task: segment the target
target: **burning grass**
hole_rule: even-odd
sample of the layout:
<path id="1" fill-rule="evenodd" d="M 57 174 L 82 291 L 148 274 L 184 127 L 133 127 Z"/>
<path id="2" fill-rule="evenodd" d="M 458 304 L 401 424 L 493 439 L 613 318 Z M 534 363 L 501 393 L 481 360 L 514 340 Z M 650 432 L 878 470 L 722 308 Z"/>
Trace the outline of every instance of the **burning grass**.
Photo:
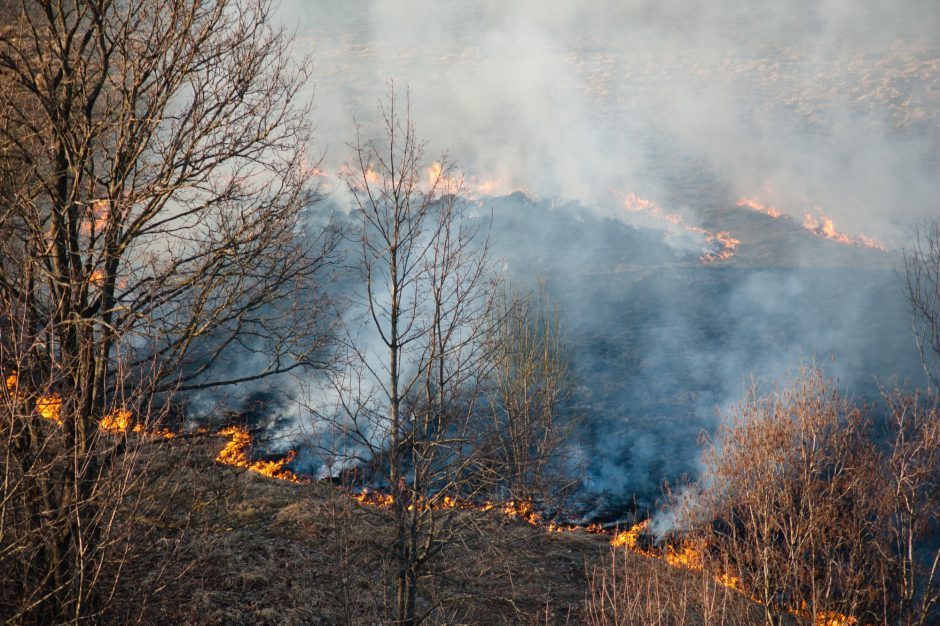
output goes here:
<path id="1" fill-rule="evenodd" d="M 592 589 L 587 611 L 595 623 L 605 623 L 609 603 L 624 602 L 614 596 L 608 586 L 614 583 L 619 575 L 616 562 L 607 571 L 597 564 L 598 553 L 605 543 L 616 552 L 628 553 L 640 559 L 658 577 L 657 568 L 665 566 L 705 577 L 702 606 L 688 614 L 689 606 L 673 607 L 687 619 L 698 614 L 708 624 L 710 597 L 713 601 L 718 587 L 737 594 L 740 607 L 757 601 L 743 587 L 740 580 L 731 574 L 706 567 L 704 547 L 689 540 L 657 547 L 651 541 L 641 542 L 641 536 L 648 531 L 648 520 L 621 532 L 607 531 L 598 526 L 565 525 L 545 520 L 530 501 L 478 502 L 442 495 L 410 506 L 443 511 L 445 515 L 471 517 L 473 523 L 465 526 L 472 537 L 460 536 L 457 544 L 480 542 L 476 554 L 499 548 L 499 539 L 493 537 L 494 529 L 507 529 L 507 522 L 524 522 L 507 534 L 518 535 L 520 528 L 528 528 L 527 540 L 545 549 L 553 540 L 571 541 L 583 548 L 590 546 L 590 558 L 581 552 L 581 572 L 592 572 L 590 580 L 582 578 L 577 590 Z M 252 459 L 252 434 L 245 426 L 229 425 L 216 433 L 228 439 L 214 458 L 217 463 L 260 475 L 275 481 L 242 484 L 243 494 L 229 486 L 222 497 L 198 498 L 193 510 L 207 507 L 208 503 L 244 495 L 248 499 L 256 484 L 267 486 L 257 488 L 287 499 L 274 518 L 263 525 L 275 528 L 287 518 L 308 528 L 307 519 L 296 517 L 295 512 L 330 506 L 329 525 L 316 527 L 315 535 L 342 532 L 341 542 L 365 545 L 371 542 L 356 536 L 361 525 L 356 518 L 368 514 L 374 522 L 364 526 L 375 526 L 372 511 L 387 510 L 395 504 L 393 496 L 367 489 L 350 497 L 330 486 L 318 485 L 288 468 L 296 454 L 292 449 L 278 459 Z M 487 581 L 472 600 L 461 592 L 448 595 L 449 602 L 461 597 L 464 603 L 451 606 L 449 617 L 465 617 L 468 611 L 484 611 L 491 607 L 492 595 L 481 591 L 487 585 L 497 585 L 504 575 L 504 571 L 489 569 L 489 561 L 475 564 L 487 571 L 475 581 Z M 162 430 L 148 432 L 139 424 L 134 424 L 132 412 L 121 406 L 99 419 L 99 427 L 106 433 L 133 432 L 148 439 L 168 439 L 178 434 Z M 372 589 L 372 608 L 351 602 L 345 590 L 340 600 L 343 614 L 371 612 L 373 619 L 383 619 L 378 607 L 387 605 L 375 599 L 381 596 L 380 589 Z M 37 398 L 36 411 L 44 418 L 61 424 L 62 398 L 55 393 Z M 254 523 L 258 501 L 247 505 L 242 497 L 243 507 L 225 506 L 231 518 L 223 533 L 232 531 L 243 516 Z M 357 568 L 367 563 L 367 568 L 390 567 L 390 563 L 368 554 L 360 564 L 341 547 L 344 568 Z M 816 619 L 816 626 L 849 626 L 856 623 L 854 619 L 834 612 L 823 612 Z M 513 561 L 521 557 L 515 540 L 498 555 L 512 581 Z M 566 619 L 581 611 L 576 595 L 569 589 L 563 593 Z M 276 492 L 281 481 L 306 486 L 304 497 L 291 499 L 290 492 Z M 521 608 L 520 599 L 513 597 L 505 603 L 518 616 L 523 613 L 531 620 L 536 613 L 536 607 Z M 255 578 L 250 572 L 241 572 L 236 577 L 251 585 L 263 585 L 271 578 L 267 572 Z M 371 543 L 373 553 L 382 545 L 381 536 L 390 532 L 390 515 Z M 445 571 L 438 572 L 448 586 L 454 574 L 453 562 L 444 561 Z M 559 598 L 553 595 L 546 595 L 544 610 L 553 615 Z M 15 373 L 5 376 L 8 391 L 17 392 L 17 378 Z M 460 564 L 456 571 L 467 572 L 466 555 L 457 555 L 453 556 Z M 163 480 L 185 480 L 184 476 L 174 477 L 170 468 L 163 476 Z M 220 622 L 230 622 L 233 615 L 227 609 L 220 614 Z M 794 616 L 801 617 L 806 611 L 805 607 L 788 609 Z M 350 584 L 355 575 L 346 570 L 340 578 Z M 515 573 L 516 581 L 529 575 L 522 571 Z M 264 623 L 267 613 L 254 616 Z M 203 520 L 211 528 L 217 520 Z M 473 604 L 484 597 L 488 600 L 478 605 Z M 304 612 L 302 622 L 311 616 Z M 208 434 L 206 429 L 194 434 Z"/>
<path id="2" fill-rule="evenodd" d="M 819 207 L 815 207 L 813 212 L 806 211 L 803 215 L 802 225 L 804 229 L 819 237 L 844 245 L 861 247 L 886 252 L 886 246 L 873 238 L 863 234 L 851 236 L 837 230 L 834 220 L 826 215 Z M 762 201 L 755 197 L 740 197 L 736 206 L 766 215 L 774 219 L 790 220 L 789 216 L 770 204 Z"/>
<path id="3" fill-rule="evenodd" d="M 174 552 L 165 588 L 151 595 L 147 582 L 153 575 L 146 562 L 135 563 L 126 571 L 112 622 L 139 617 L 144 623 L 283 624 L 385 623 L 384 606 L 390 595 L 391 566 L 386 548 L 395 531 L 389 514 L 382 507 L 362 507 L 338 488 L 326 483 L 271 480 L 246 469 L 218 463 L 214 437 L 182 437 L 154 451 L 156 467 L 147 491 L 175 494 L 165 505 L 173 519 L 161 521 L 158 537 L 150 540 L 156 548 Z M 603 561 L 608 549 L 604 540 L 586 533 L 554 534 L 491 512 L 454 509 L 443 512 L 444 519 L 469 522 L 431 575 L 435 582 L 423 606 L 442 600 L 434 615 L 461 623 L 532 623 L 548 615 L 549 623 L 579 623 L 591 564 Z M 146 601 L 140 598 L 140 588 L 148 589 Z M 139 519 L 138 524 L 151 525 L 150 519 Z"/>
<path id="4" fill-rule="evenodd" d="M 726 231 L 711 231 L 688 224 L 680 214 L 667 212 L 653 200 L 639 196 L 635 193 L 621 194 L 624 208 L 631 213 L 642 214 L 655 220 L 696 235 L 703 238 L 707 248 L 698 259 L 701 264 L 706 265 L 732 258 L 741 242 Z"/>
<path id="5" fill-rule="evenodd" d="M 252 441 L 251 433 L 243 426 L 234 425 L 221 429 L 218 434 L 230 439 L 216 457 L 217 461 L 224 464 L 246 469 L 270 478 L 292 482 L 307 482 L 286 467 L 296 458 L 296 452 L 292 450 L 288 451 L 282 458 L 271 460 L 252 460 L 250 456 Z"/>
<path id="6" fill-rule="evenodd" d="M 104 623 L 291 624 L 382 623 L 390 618 L 386 610 L 394 596 L 394 564 L 387 549 L 395 534 L 388 496 L 372 491 L 352 499 L 347 492 L 329 483 L 271 479 L 253 471 L 254 463 L 230 465 L 216 459 L 237 440 L 228 433 L 224 442 L 204 431 L 146 448 L 152 466 L 140 495 L 159 502 L 160 510 L 134 518 L 151 549 L 146 559 L 127 564 L 122 574 L 115 603 Z M 431 612 L 431 623 L 588 623 L 589 586 L 611 557 L 610 536 L 583 529 L 543 523 L 530 503 L 473 506 L 441 497 L 439 522 L 461 528 L 422 582 L 422 608 Z M 639 580 L 659 579 L 682 588 L 695 588 L 701 574 L 669 567 L 663 562 L 618 549 L 616 558 Z M 709 611 L 691 597 L 688 624 L 702 623 Z M 162 585 L 150 585 L 160 567 Z M 746 606 L 743 598 L 727 600 Z"/>
<path id="7" fill-rule="evenodd" d="M 614 551 L 626 552 L 648 560 L 666 564 L 671 568 L 695 573 L 703 577 L 701 592 L 704 599 L 700 616 L 704 623 L 735 623 L 730 615 L 740 616 L 751 602 L 761 604 L 743 586 L 741 580 L 732 573 L 706 567 L 705 546 L 693 539 L 656 546 L 651 540 L 641 545 L 641 536 L 648 531 L 650 520 L 645 520 L 624 531 L 608 531 L 597 525 L 564 525 L 545 520 L 530 501 L 515 501 L 501 503 L 465 501 L 447 495 L 430 501 L 418 503 L 419 508 L 473 514 L 501 514 L 508 520 L 522 522 L 547 534 L 593 535 L 606 538 Z M 248 470 L 266 477 L 295 483 L 310 484 L 309 480 L 298 476 L 286 468 L 295 456 L 294 450 L 278 460 L 251 460 L 249 455 L 252 443 L 250 432 L 241 426 L 231 426 L 218 432 L 230 438 L 215 459 L 220 463 Z M 591 591 L 607 598 L 593 598 L 591 607 L 593 623 L 608 623 L 604 615 L 609 608 L 605 603 L 627 601 L 614 598 L 607 586 L 619 576 L 616 560 L 609 571 L 600 573 L 595 569 L 591 583 Z M 351 501 L 372 509 L 389 509 L 396 503 L 392 495 L 367 489 L 349 496 Z M 854 626 L 857 622 L 856 618 L 825 610 L 817 615 L 814 626 Z M 716 608 L 709 606 L 718 596 L 732 591 L 738 598 L 731 606 L 724 597 L 717 617 L 709 612 Z M 691 609 L 686 600 L 673 609 L 685 619 L 692 619 Z M 806 614 L 805 602 L 803 607 L 792 607 L 787 610 L 800 619 Z M 653 610 L 648 606 L 633 605 L 631 600 L 630 606 L 636 611 Z M 733 604 L 734 613 L 726 613 Z"/>

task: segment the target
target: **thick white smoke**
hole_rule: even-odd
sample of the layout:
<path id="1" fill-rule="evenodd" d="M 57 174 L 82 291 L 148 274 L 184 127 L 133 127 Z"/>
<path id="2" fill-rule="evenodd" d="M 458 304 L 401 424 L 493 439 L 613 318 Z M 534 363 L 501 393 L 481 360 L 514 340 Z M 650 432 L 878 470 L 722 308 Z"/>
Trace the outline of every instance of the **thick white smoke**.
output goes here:
<path id="1" fill-rule="evenodd" d="M 696 471 L 697 436 L 715 425 L 714 408 L 737 400 L 749 374 L 772 377 L 815 357 L 850 387 L 919 376 L 903 300 L 892 268 L 897 256 L 840 252 L 833 257 L 800 227 L 806 213 L 825 213 L 847 235 L 868 234 L 895 251 L 907 239 L 911 222 L 940 214 L 940 6 L 934 0 L 905 0 L 893 3 L 845 0 L 756 3 L 746 0 L 587 0 L 582 2 L 426 0 L 339 2 L 285 0 L 276 17 L 297 32 L 299 53 L 309 54 L 314 62 L 316 138 L 329 170 L 336 171 L 347 157 L 356 119 L 371 129 L 388 80 L 410 89 L 412 112 L 430 155 L 447 149 L 471 178 L 495 182 L 494 196 L 521 188 L 538 203 L 518 197 L 494 201 L 493 242 L 516 282 L 547 276 L 571 329 L 582 392 L 577 400 L 592 419 L 584 435 L 594 448 L 589 485 L 649 504 L 665 479 Z M 622 193 L 648 197 L 689 224 L 715 231 L 733 227 L 741 238 L 740 259 L 711 271 L 697 268 L 687 240 L 623 229 Z M 791 220 L 731 215 L 742 195 L 772 205 Z"/>
<path id="2" fill-rule="evenodd" d="M 698 186 L 675 178 L 677 169 L 690 164 L 709 175 L 708 192 L 730 197 L 761 194 L 774 196 L 781 209 L 798 217 L 818 206 L 849 231 L 866 232 L 897 246 L 912 219 L 940 214 L 940 106 L 940 5 L 927 0 L 886 3 L 840 1 L 783 3 L 589 0 L 582 2 L 374 1 L 368 2 L 285 2 L 278 15 L 298 30 L 299 48 L 314 58 L 318 138 L 334 165 L 345 157 L 353 117 L 369 120 L 389 78 L 411 89 L 414 114 L 433 151 L 448 149 L 471 175 L 502 180 L 540 196 L 576 199 L 588 205 L 607 198 L 609 188 L 632 190 L 678 206 L 710 200 Z"/>

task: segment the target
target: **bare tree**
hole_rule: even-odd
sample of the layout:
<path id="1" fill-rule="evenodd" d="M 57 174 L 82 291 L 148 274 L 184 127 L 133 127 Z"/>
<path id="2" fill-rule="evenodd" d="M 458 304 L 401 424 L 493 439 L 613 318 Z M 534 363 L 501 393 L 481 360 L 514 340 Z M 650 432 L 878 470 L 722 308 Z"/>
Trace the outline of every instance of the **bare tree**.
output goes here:
<path id="1" fill-rule="evenodd" d="M 88 559 L 101 560 L 103 484 L 112 468 L 125 462 L 131 437 L 102 437 L 106 430 L 127 431 L 158 416 L 152 403 L 175 392 L 251 380 L 321 363 L 325 326 L 315 280 L 337 241 L 332 229 L 300 238 L 301 212 L 318 197 L 305 152 L 308 107 L 298 104 L 307 69 L 289 61 L 290 38 L 270 27 L 268 0 L 143 0 L 139 2 L 25 0 L 5 3 L 0 45 L 0 351 L 0 369 L 18 383 L 7 396 L 9 426 L 1 443 L 5 483 L 0 519 L 33 525 L 30 568 L 13 570 L 6 566 L 21 555 L 15 541 L 0 548 L 0 571 L 23 571 L 22 589 L 31 588 L 30 612 L 47 620 L 76 621 L 95 615 L 103 598 L 88 575 Z M 35 420 L 55 406 L 53 422 Z"/>
<path id="2" fill-rule="evenodd" d="M 487 384 L 487 403 L 491 420 L 484 432 L 491 438 L 492 464 L 488 466 L 491 482 L 501 488 L 510 498 L 527 502 L 555 502 L 576 483 L 577 474 L 569 437 L 577 421 L 564 406 L 570 392 L 570 374 L 565 357 L 563 332 L 557 311 L 541 287 L 533 294 L 508 293 L 498 298 L 491 327 L 490 353 L 493 364 Z"/>
<path id="3" fill-rule="evenodd" d="M 819 371 L 811 368 L 777 392 L 762 396 L 752 391 L 742 402 L 725 414 L 714 443 L 708 442 L 704 456 L 705 469 L 697 497 L 688 499 L 676 530 L 700 541 L 701 555 L 713 575 L 750 595 L 763 606 L 766 623 L 848 623 L 925 624 L 936 618 L 938 560 L 940 553 L 930 546 L 930 535 L 936 532 L 940 473 L 940 442 L 937 437 L 938 419 L 934 400 L 926 402 L 897 391 L 888 397 L 887 422 L 874 426 L 869 408 L 860 408 L 845 399 Z"/>
<path id="4" fill-rule="evenodd" d="M 394 622 L 404 624 L 419 623 L 439 607 L 437 599 L 419 606 L 419 582 L 454 536 L 453 516 L 444 511 L 458 497 L 472 497 L 464 478 L 472 471 L 476 456 L 471 429 L 478 406 L 486 362 L 486 327 L 489 322 L 491 282 L 486 243 L 474 222 L 465 217 L 459 182 L 444 155 L 433 168 L 424 162 L 424 147 L 417 137 L 406 98 L 404 112 L 391 84 L 387 101 L 381 107 L 383 138 L 365 141 L 359 134 L 353 147 L 356 153 L 346 180 L 362 225 L 358 238 L 364 294 L 360 304 L 367 322 L 364 330 L 348 326 L 348 368 L 334 381 L 341 404 L 340 415 L 329 418 L 349 442 L 347 460 L 374 468 L 373 481 L 385 489 L 396 533 L 389 551 L 395 571 Z"/>
<path id="5" fill-rule="evenodd" d="M 883 456 L 883 502 L 888 503 L 883 510 L 885 541 L 890 555 L 883 575 L 886 612 L 884 622 L 922 626 L 937 618 L 937 610 L 940 605 L 940 547 L 936 546 L 935 538 L 940 529 L 940 409 L 937 396 L 922 396 L 895 391 L 887 395 L 887 431 L 890 435 L 888 452 Z"/>
<path id="6" fill-rule="evenodd" d="M 935 388 L 940 387 L 940 221 L 934 220 L 916 226 L 914 230 L 914 239 L 911 245 L 904 250 L 905 285 L 912 310 L 912 324 L 928 383 Z"/>

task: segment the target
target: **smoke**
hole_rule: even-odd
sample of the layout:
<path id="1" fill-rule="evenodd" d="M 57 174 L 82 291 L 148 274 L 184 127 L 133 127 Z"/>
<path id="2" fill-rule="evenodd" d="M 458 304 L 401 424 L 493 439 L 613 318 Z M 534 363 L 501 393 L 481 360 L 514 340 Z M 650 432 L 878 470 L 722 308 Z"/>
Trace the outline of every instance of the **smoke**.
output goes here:
<path id="1" fill-rule="evenodd" d="M 937 215 L 938 103 L 940 96 L 940 10 L 934 2 L 913 0 L 889 5 L 841 1 L 788 3 L 780 7 L 736 1 L 712 2 L 445 2 L 412 0 L 404 2 L 328 3 L 285 3 L 280 13 L 286 23 L 298 27 L 299 47 L 313 57 L 315 71 L 318 139 L 332 162 L 342 162 L 353 116 L 368 122 L 389 78 L 410 89 L 414 115 L 433 152 L 447 148 L 471 175 L 504 179 L 539 196 L 575 199 L 590 204 L 604 198 L 611 187 L 639 192 L 668 204 L 700 204 L 702 188 L 675 183 L 676 170 L 691 166 L 713 177 L 708 194 L 751 195 L 768 189 L 781 199 L 779 208 L 798 217 L 818 205 L 839 223 L 899 244 L 911 218 Z"/>
<path id="2" fill-rule="evenodd" d="M 446 149 L 470 177 L 494 182 L 497 195 L 520 189 L 526 193 L 493 200 L 493 246 L 517 285 L 544 277 L 567 322 L 579 388 L 572 407 L 587 415 L 581 444 L 592 453 L 587 481 L 597 516 L 614 515 L 630 502 L 652 507 L 663 480 L 697 473 L 697 438 L 715 426 L 715 409 L 735 402 L 750 376 L 770 378 L 815 358 L 854 393 L 865 394 L 892 379 L 920 381 L 904 302 L 894 271 L 898 256 L 824 242 L 802 230 L 803 215 L 825 213 L 841 233 L 872 236 L 896 251 L 907 238 L 911 222 L 940 214 L 940 5 L 930 0 L 883 3 L 836 0 L 785 3 L 591 0 L 585 2 L 413 0 L 340 3 L 285 1 L 275 17 L 297 32 L 297 48 L 314 63 L 316 151 L 326 154 L 326 167 L 335 173 L 349 156 L 355 121 L 372 128 L 388 79 L 410 92 L 411 109 L 430 156 Z M 743 241 L 735 259 L 715 269 L 697 266 L 702 241 L 627 214 L 618 198 L 629 191 L 652 199 L 693 226 L 731 233 Z M 742 195 L 768 202 L 791 219 L 774 219 L 734 207 Z M 338 183 L 334 201 L 344 204 Z"/>

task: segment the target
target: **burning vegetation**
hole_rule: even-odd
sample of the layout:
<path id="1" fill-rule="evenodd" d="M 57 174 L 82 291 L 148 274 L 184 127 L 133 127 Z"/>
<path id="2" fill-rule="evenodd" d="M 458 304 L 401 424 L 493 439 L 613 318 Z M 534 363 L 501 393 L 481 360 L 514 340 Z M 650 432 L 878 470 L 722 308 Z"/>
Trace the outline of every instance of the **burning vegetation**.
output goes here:
<path id="1" fill-rule="evenodd" d="M 704 494 L 699 500 L 703 508 L 691 509 L 692 532 L 658 541 L 650 535 L 650 520 L 642 521 L 623 531 L 607 530 L 598 525 L 561 524 L 544 518 L 532 501 L 518 500 L 503 502 L 466 500 L 438 494 L 406 508 L 426 510 L 499 514 L 551 533 L 581 533 L 606 537 L 612 549 L 626 551 L 643 558 L 658 561 L 670 567 L 707 576 L 713 584 L 729 590 L 766 609 L 768 622 L 781 612 L 812 626 L 854 626 L 860 619 L 840 609 L 850 605 L 860 614 L 872 616 L 872 607 L 864 603 L 846 603 L 844 596 L 800 598 L 789 585 L 790 564 L 799 571 L 806 570 L 802 561 L 789 564 L 761 560 L 768 551 L 750 552 L 742 532 L 757 540 L 760 527 L 748 528 L 744 519 L 722 521 L 721 503 Z M 727 447 L 706 458 L 712 463 L 725 463 L 738 444 L 741 452 L 762 468 L 763 459 L 777 459 L 776 464 L 787 463 L 781 455 L 765 451 L 754 457 L 750 442 L 763 440 L 754 428 L 779 428 L 781 432 L 765 442 L 772 446 L 774 441 L 786 442 L 790 427 L 808 428 L 821 440 L 822 454 L 871 454 L 859 438 L 864 436 L 861 414 L 829 391 L 824 380 L 811 374 L 771 411 L 756 399 L 742 410 L 779 416 L 796 410 L 797 420 L 811 420 L 808 425 L 795 422 L 744 422 L 744 432 L 730 431 L 723 436 Z M 244 426 L 232 425 L 217 432 L 228 439 L 215 461 L 290 483 L 312 483 L 309 479 L 296 474 L 288 467 L 297 455 L 293 449 L 277 459 L 252 459 L 252 432 Z M 899 395 L 889 405 L 908 446 L 897 445 L 903 457 L 890 462 L 920 464 L 918 455 L 931 455 L 935 464 L 940 447 L 935 407 L 919 418 L 920 405 Z M 118 407 L 98 421 L 103 432 L 143 431 L 129 410 Z M 840 488 L 880 489 L 870 477 L 860 481 L 827 471 L 829 457 L 823 456 L 811 462 Z M 365 489 L 350 498 L 362 506 L 392 509 L 396 500 L 391 494 Z M 52 394 L 36 399 L 36 412 L 44 418 L 61 424 L 62 397 Z M 764 515 L 777 495 L 769 491 L 758 495 L 754 503 L 741 500 L 726 512 L 737 517 L 739 507 L 762 507 L 750 515 Z M 827 535 L 814 539 L 816 550 L 826 552 L 826 541 L 834 541 L 841 556 L 852 556 L 851 548 L 841 539 Z M 728 466 L 716 465 L 711 473 L 719 486 L 734 476 L 725 473 Z M 16 372 L 4 375 L 8 392 L 21 393 Z M 905 499 L 925 497 L 920 486 L 908 484 Z M 864 471 L 868 464 L 839 459 L 833 467 L 857 467 Z M 761 573 L 768 567 L 776 573 L 767 593 L 768 582 Z M 856 584 L 844 572 L 840 577 L 840 586 Z M 822 510 L 839 503 L 822 500 L 817 503 Z M 736 529 L 731 535 L 714 531 L 722 526 Z M 851 526 L 851 520 L 837 520 L 839 528 Z M 919 567 L 910 562 L 901 568 L 914 572 Z M 172 433 L 157 431 L 145 434 L 172 437 Z M 734 494 L 736 490 L 723 488 L 716 495 Z M 814 485 L 807 483 L 808 495 L 812 501 Z M 761 468 L 751 469 L 759 481 Z M 899 515 L 917 515 L 914 509 Z M 806 527 L 805 533 L 816 532 L 815 528 Z M 903 473 L 904 466 L 890 465 Z M 829 428 L 839 423 L 840 432 Z M 918 525 L 911 517 L 911 529 Z M 843 592 L 854 593 L 850 587 Z"/>
<path id="2" fill-rule="evenodd" d="M 820 238 L 826 239 L 840 244 L 868 248 L 884 252 L 888 250 L 885 245 L 873 238 L 863 234 L 852 236 L 842 233 L 837 230 L 833 219 L 825 215 L 820 207 L 815 207 L 812 212 L 804 212 L 802 223 L 803 228 Z M 736 206 L 766 215 L 772 218 L 790 220 L 789 216 L 777 208 L 754 197 L 740 197 Z"/>
<path id="3" fill-rule="evenodd" d="M 666 212 L 659 204 L 654 201 L 631 192 L 623 195 L 623 205 L 629 212 L 642 214 L 682 230 L 702 237 L 709 248 L 699 257 L 699 262 L 704 265 L 710 264 L 729 259 L 734 256 L 735 252 L 740 244 L 739 240 L 726 231 L 713 232 L 699 227 L 688 224 L 680 214 Z"/>
<path id="4" fill-rule="evenodd" d="M 706 546 L 704 540 L 690 538 L 660 545 L 648 535 L 650 520 L 645 520 L 624 531 L 606 530 L 600 525 L 559 524 L 553 521 L 546 521 L 531 501 L 514 500 L 502 503 L 486 501 L 480 503 L 445 496 L 417 505 L 421 510 L 493 512 L 544 530 L 549 533 L 581 532 L 608 537 L 612 548 L 626 550 L 641 557 L 658 560 L 671 567 L 696 572 L 706 572 Z M 274 460 L 250 460 L 252 439 L 249 430 L 240 426 L 232 426 L 219 431 L 220 435 L 229 437 L 229 441 L 216 458 L 217 462 L 242 468 L 270 478 L 297 483 L 309 483 L 307 479 L 298 476 L 285 467 L 295 458 L 295 451 L 289 451 L 284 457 Z M 859 623 L 857 619 L 834 611 L 819 611 L 814 617 L 809 614 L 804 600 L 799 608 L 787 607 L 787 612 L 799 618 L 811 617 L 812 626 L 853 626 Z M 370 489 L 364 489 L 357 493 L 350 494 L 352 499 L 360 505 L 387 509 L 394 506 L 395 500 L 393 495 Z M 745 589 L 739 577 L 727 571 L 711 572 L 712 579 L 721 586 L 742 594 L 753 602 L 762 603 L 759 598 Z M 408 510 L 413 510 L 416 505 L 409 505 Z"/>
<path id="5" fill-rule="evenodd" d="M 290 450 L 281 458 L 273 460 L 252 460 L 250 456 L 252 443 L 252 438 L 248 429 L 242 426 L 233 425 L 222 429 L 217 433 L 230 439 L 218 454 L 216 460 L 221 463 L 241 468 L 272 478 L 297 483 L 308 482 L 300 477 L 286 467 L 296 458 L 296 451 Z"/>

